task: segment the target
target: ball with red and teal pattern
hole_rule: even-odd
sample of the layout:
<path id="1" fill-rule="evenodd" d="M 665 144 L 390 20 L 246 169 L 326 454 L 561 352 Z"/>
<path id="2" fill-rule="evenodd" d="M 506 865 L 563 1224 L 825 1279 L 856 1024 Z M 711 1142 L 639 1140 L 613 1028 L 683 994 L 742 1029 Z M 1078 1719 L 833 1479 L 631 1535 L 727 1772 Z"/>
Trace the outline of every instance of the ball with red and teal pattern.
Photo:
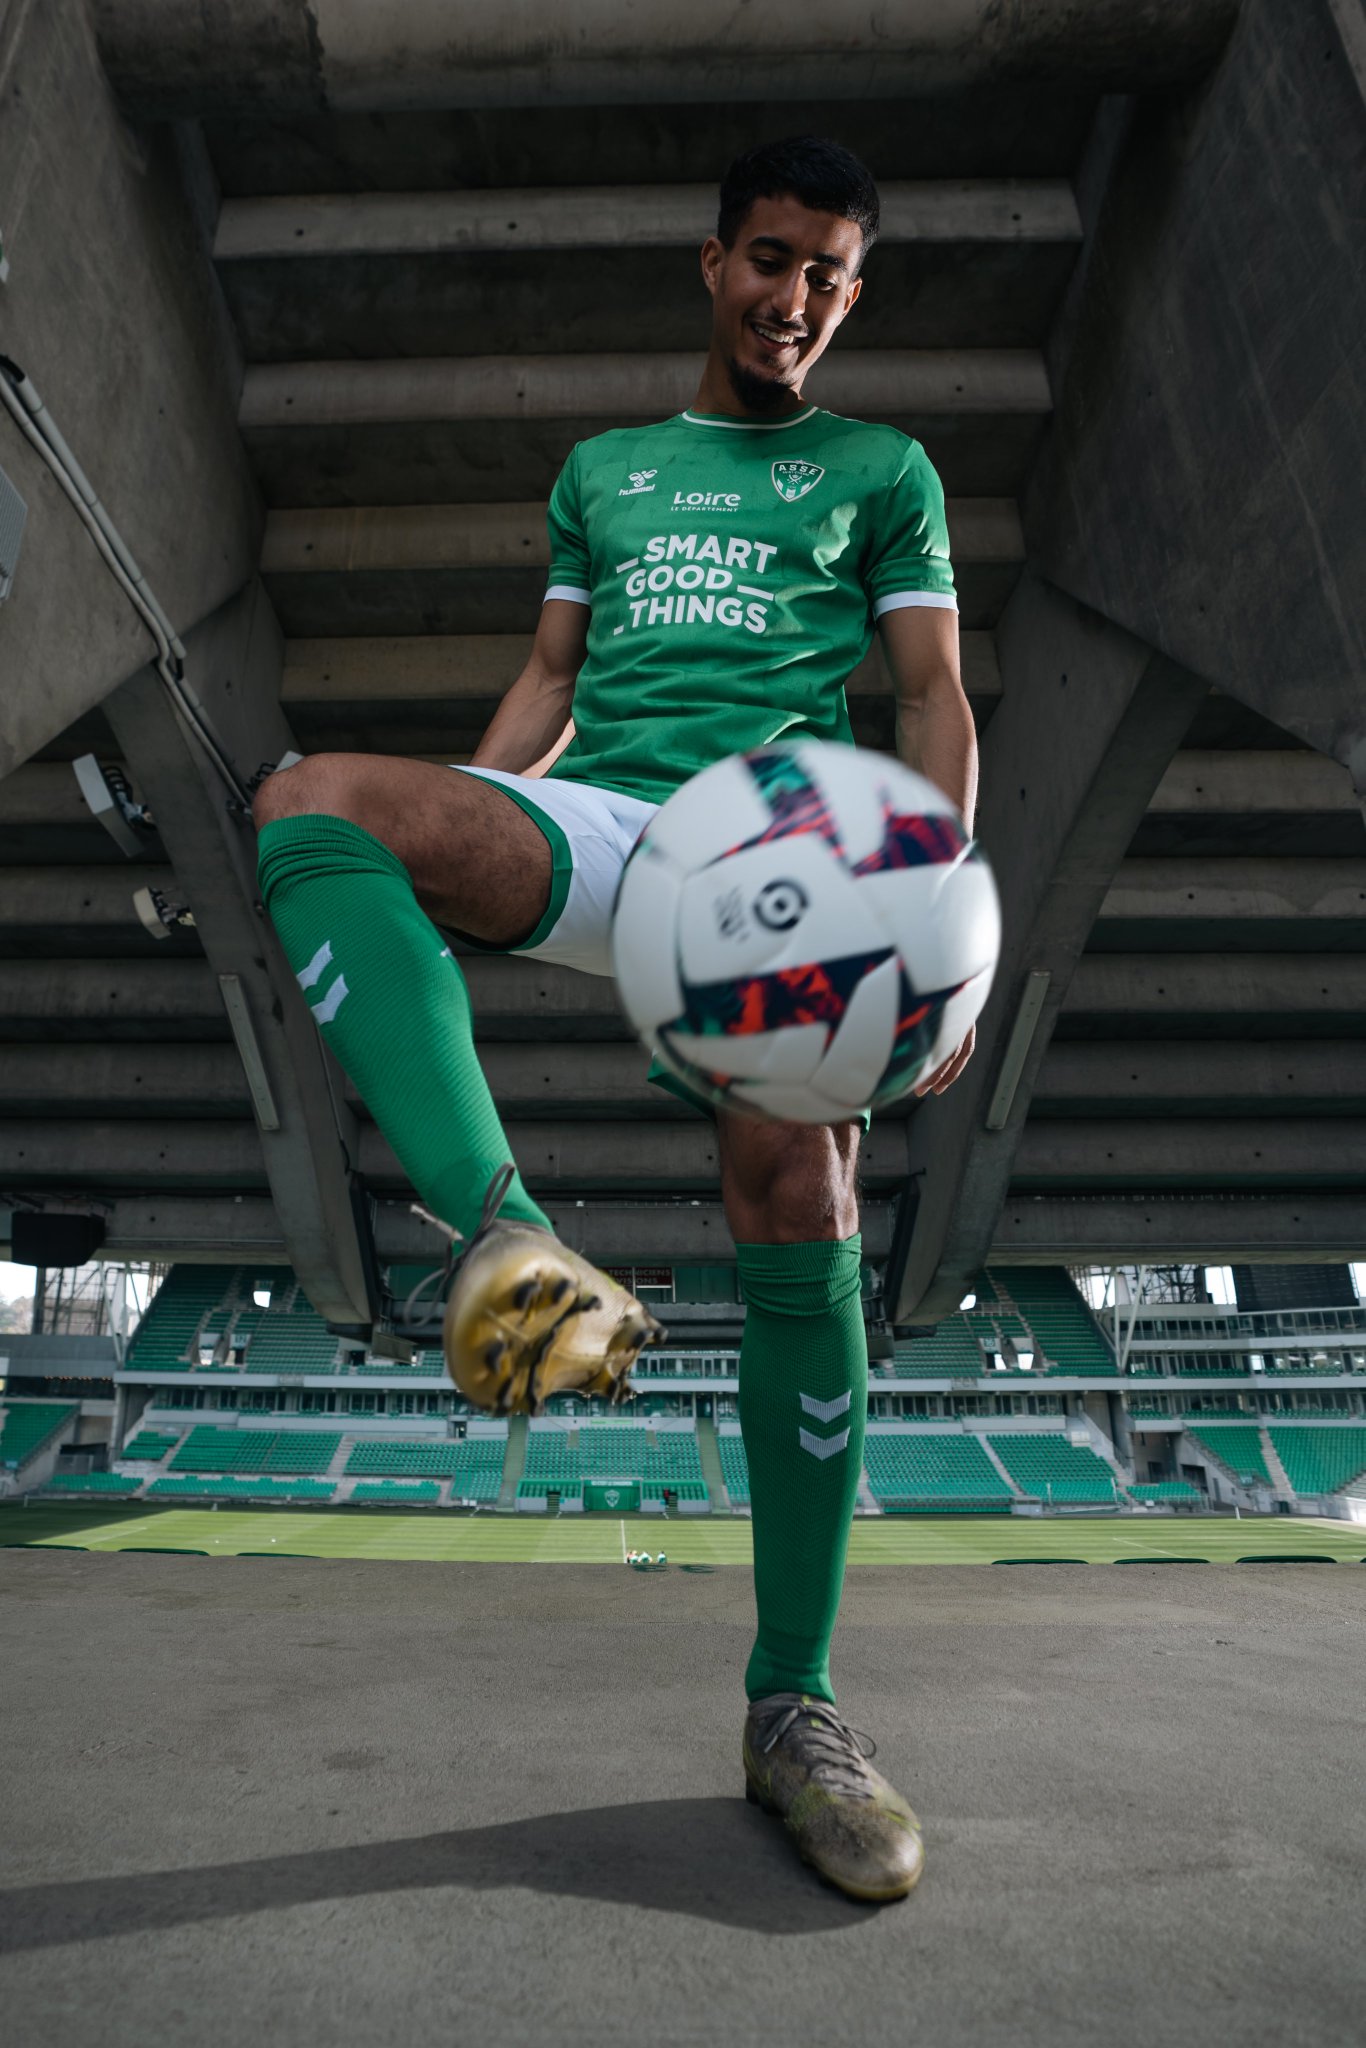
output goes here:
<path id="1" fill-rule="evenodd" d="M 927 779 L 887 756 L 839 744 L 800 741 L 727 758 L 689 780 L 652 818 L 624 871 L 611 934 L 615 974 L 629 1019 L 668 1072 L 705 1100 L 778 1120 L 834 1123 L 903 1096 L 951 1055 L 986 1002 L 1000 947 L 1000 911 L 991 870 L 951 801 Z"/>

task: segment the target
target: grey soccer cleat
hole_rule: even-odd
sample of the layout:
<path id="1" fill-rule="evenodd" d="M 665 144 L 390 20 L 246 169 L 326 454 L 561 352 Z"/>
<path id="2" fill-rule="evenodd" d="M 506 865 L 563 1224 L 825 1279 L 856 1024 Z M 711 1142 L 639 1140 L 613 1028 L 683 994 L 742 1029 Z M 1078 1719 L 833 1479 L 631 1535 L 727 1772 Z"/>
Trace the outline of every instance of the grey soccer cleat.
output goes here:
<path id="1" fill-rule="evenodd" d="M 802 1857 L 828 1882 L 855 1899 L 873 1902 L 891 1901 L 909 1893 L 923 1872 L 924 1854 L 917 1817 L 894 1787 L 869 1765 L 857 1735 L 825 1701 L 794 1693 L 780 1693 L 750 1703 L 742 1745 L 747 1799 L 784 1820 Z"/>

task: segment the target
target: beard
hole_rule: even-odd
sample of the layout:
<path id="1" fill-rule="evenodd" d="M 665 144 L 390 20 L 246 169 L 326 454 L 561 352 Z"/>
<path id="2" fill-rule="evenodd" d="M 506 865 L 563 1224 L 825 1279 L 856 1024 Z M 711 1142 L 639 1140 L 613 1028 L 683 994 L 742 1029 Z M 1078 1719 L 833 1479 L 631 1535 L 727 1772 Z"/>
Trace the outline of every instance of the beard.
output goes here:
<path id="1" fill-rule="evenodd" d="M 768 377 L 743 365 L 732 357 L 727 363 L 727 371 L 735 396 L 747 411 L 763 414 L 775 414 L 792 408 L 795 395 L 787 384 L 776 377 Z"/>

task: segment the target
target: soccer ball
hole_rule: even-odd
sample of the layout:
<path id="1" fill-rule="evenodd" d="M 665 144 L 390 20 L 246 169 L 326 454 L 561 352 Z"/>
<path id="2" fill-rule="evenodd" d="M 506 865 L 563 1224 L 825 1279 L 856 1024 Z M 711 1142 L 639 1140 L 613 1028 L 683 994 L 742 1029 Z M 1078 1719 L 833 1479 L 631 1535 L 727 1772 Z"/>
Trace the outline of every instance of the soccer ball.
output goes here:
<path id="1" fill-rule="evenodd" d="M 694 1092 L 717 1105 L 815 1125 L 840 1121 L 901 1097 L 949 1057 L 984 1006 L 1000 949 L 1000 907 L 990 869 L 950 800 L 930 782 L 889 757 L 843 745 L 804 741 L 729 757 L 692 778 L 654 815 L 625 866 L 611 932 L 615 976 L 629 1019 L 664 1067 Z"/>

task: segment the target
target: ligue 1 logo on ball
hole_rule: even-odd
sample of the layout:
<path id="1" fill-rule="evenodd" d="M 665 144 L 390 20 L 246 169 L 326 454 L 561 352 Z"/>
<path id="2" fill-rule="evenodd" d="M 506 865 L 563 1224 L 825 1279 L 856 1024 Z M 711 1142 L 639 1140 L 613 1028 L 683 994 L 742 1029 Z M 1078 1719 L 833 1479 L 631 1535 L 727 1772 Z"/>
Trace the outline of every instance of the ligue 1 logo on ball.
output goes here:
<path id="1" fill-rule="evenodd" d="M 824 467 L 800 460 L 775 461 L 772 465 L 772 478 L 775 489 L 785 502 L 794 502 L 805 496 L 825 474 Z"/>

